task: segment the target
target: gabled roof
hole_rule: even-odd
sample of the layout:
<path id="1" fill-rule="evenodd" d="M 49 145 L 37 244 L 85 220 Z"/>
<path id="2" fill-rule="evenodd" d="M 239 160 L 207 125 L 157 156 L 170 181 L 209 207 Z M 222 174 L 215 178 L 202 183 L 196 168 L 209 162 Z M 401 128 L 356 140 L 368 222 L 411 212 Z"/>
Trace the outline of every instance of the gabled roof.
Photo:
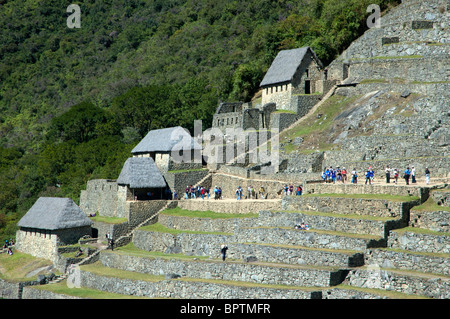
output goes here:
<path id="1" fill-rule="evenodd" d="M 278 83 L 287 82 L 291 81 L 307 52 L 310 51 L 317 62 L 321 67 L 323 66 L 321 62 L 311 48 L 307 46 L 308 47 L 296 48 L 298 49 L 284 50 L 280 51 L 275 58 L 260 84 L 260 88 L 261 87 Z"/>
<path id="2" fill-rule="evenodd" d="M 117 180 L 117 184 L 122 185 L 127 185 L 131 188 L 161 188 L 166 187 L 166 183 L 164 178 L 158 169 L 155 163 L 151 157 L 132 157 L 127 159 Z"/>
<path id="3" fill-rule="evenodd" d="M 177 127 L 167 128 L 155 130 L 150 131 L 138 144 L 131 152 L 133 154 L 137 153 L 160 152 L 169 152 L 173 150 L 189 150 L 193 149 L 200 150 L 202 149 L 201 145 L 196 142 L 192 137 L 188 131 L 178 125 Z"/>
<path id="4" fill-rule="evenodd" d="M 29 210 L 21 219 L 18 224 L 19 227 L 33 228 L 49 230 L 55 230 L 88 226 L 92 225 L 92 221 L 87 216 L 75 203 L 72 199 L 68 198 L 44 197 L 40 197 Z"/>

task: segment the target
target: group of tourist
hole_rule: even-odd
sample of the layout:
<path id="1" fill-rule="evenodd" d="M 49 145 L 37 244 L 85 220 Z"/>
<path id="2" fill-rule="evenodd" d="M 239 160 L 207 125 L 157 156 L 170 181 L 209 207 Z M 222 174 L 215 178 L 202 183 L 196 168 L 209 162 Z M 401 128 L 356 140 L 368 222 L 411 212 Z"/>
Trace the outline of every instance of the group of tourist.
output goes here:
<path id="1" fill-rule="evenodd" d="M 205 197 L 209 200 L 210 193 L 210 189 L 199 185 L 195 187 L 191 185 L 187 185 L 185 189 L 185 199 L 193 199 L 200 198 L 204 199 Z M 221 188 L 216 186 L 214 189 L 214 193 L 215 199 L 220 199 L 221 197 Z"/>
<path id="2" fill-rule="evenodd" d="M 341 170 L 338 166 L 335 170 L 331 165 L 329 168 L 325 167 L 322 173 L 322 178 L 325 183 L 335 183 L 336 181 L 344 183 L 347 179 L 347 172 L 345 167 Z M 391 177 L 394 184 L 398 184 L 398 180 L 400 172 L 397 168 L 391 169 L 388 165 L 385 169 L 386 183 L 390 183 Z M 417 182 L 416 179 L 416 171 L 413 165 L 410 170 L 410 166 L 405 169 L 402 177 L 405 181 L 406 185 L 409 185 L 410 178 L 413 184 Z M 364 174 L 365 178 L 365 184 L 372 184 L 374 177 L 374 169 L 370 166 Z M 357 184 L 358 175 L 355 167 L 351 173 L 351 184 Z M 428 167 L 425 170 L 425 176 L 426 184 L 429 184 L 430 175 L 430 171 Z"/>
<path id="3" fill-rule="evenodd" d="M 292 185 L 291 183 L 288 187 L 286 183 L 283 188 L 284 195 L 287 196 L 292 195 L 295 193 L 296 196 L 302 195 L 303 189 L 301 185 L 299 185 L 294 189 L 293 183 Z"/>

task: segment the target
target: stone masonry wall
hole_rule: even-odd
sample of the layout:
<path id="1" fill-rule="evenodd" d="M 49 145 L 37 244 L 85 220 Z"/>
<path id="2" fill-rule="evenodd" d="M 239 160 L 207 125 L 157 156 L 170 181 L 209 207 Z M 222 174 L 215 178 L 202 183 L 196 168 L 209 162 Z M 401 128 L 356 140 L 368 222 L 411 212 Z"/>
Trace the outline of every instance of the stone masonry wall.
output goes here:
<path id="1" fill-rule="evenodd" d="M 218 279 L 236 281 L 247 281 L 255 283 L 276 284 L 295 286 L 327 287 L 341 281 L 342 276 L 340 271 L 332 272 L 325 270 L 311 268 L 307 269 L 299 267 L 283 267 L 265 266 L 249 263 L 237 263 L 233 264 L 233 271 L 230 272 L 228 263 L 222 263 L 193 260 L 192 261 L 175 259 L 169 260 L 154 258 L 149 258 L 126 255 L 121 255 L 106 253 L 101 253 L 100 260 L 104 266 L 155 275 L 165 275 L 176 274 L 182 277 L 187 277 L 207 279 Z"/>

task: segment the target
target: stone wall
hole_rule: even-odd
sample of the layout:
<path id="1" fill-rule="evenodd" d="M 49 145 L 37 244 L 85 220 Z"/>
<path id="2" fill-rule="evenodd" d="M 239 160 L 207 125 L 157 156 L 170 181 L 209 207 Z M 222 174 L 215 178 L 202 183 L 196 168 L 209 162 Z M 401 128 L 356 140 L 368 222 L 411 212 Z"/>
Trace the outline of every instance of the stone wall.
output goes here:
<path id="1" fill-rule="evenodd" d="M 92 214 L 96 213 L 102 216 L 107 216 L 112 217 L 116 216 L 118 196 L 119 187 L 115 180 L 99 179 L 87 181 L 86 190 L 81 190 L 80 201 L 80 209 L 87 214 Z"/>
<path id="2" fill-rule="evenodd" d="M 230 285 L 222 283 L 192 281 L 186 280 L 178 280 L 174 279 L 170 280 L 148 281 L 124 279 L 102 276 L 84 271 L 80 271 L 83 284 L 89 288 L 96 289 L 101 289 L 109 292 L 140 297 L 157 298 L 198 299 L 311 299 L 320 297 L 322 293 L 318 292 L 305 291 L 298 289 L 290 289 L 258 287 Z"/>
<path id="3" fill-rule="evenodd" d="M 309 193 L 314 194 L 385 194 L 403 196 L 415 196 L 419 198 L 421 202 L 425 201 L 429 195 L 429 189 L 422 187 L 415 187 L 403 185 L 375 185 L 355 184 L 347 183 L 328 184 L 320 183 L 310 183 L 306 184 L 304 191 L 305 195 Z M 348 180 L 349 176 L 347 176 Z"/>
<path id="4" fill-rule="evenodd" d="M 410 271 L 412 270 L 425 273 L 429 273 L 440 274 L 448 276 L 450 275 L 450 262 L 449 258 L 434 256 L 427 254 L 422 255 L 420 254 L 413 254 L 402 251 L 396 251 L 388 249 L 369 249 L 364 253 L 366 265 L 378 265 L 383 268 L 392 269 L 400 269 Z"/>
<path id="5" fill-rule="evenodd" d="M 363 265 L 363 258 L 361 253 L 342 253 L 337 251 L 304 249 L 293 247 L 288 247 L 243 243 L 250 239 L 249 237 L 241 243 L 236 241 L 236 236 L 232 235 L 217 235 L 184 233 L 173 235 L 167 233 L 163 233 L 144 231 L 136 231 L 133 239 L 133 243 L 137 248 L 149 251 L 158 251 L 168 253 L 180 253 L 185 255 L 202 256 L 207 256 L 213 258 L 219 258 L 220 246 L 225 243 L 228 247 L 227 258 L 241 260 L 245 261 L 249 259 L 256 261 L 300 265 L 317 265 L 333 267 L 351 267 Z"/>
<path id="6" fill-rule="evenodd" d="M 32 255 L 36 257 L 47 259 L 52 261 L 56 261 L 58 255 L 57 252 L 58 243 L 58 239 L 57 235 L 50 232 L 44 233 L 38 230 L 30 231 L 18 230 L 16 233 L 16 249 L 24 253 Z"/>
<path id="7" fill-rule="evenodd" d="M 250 263 L 233 263 L 233 271 L 229 270 L 229 264 L 205 261 L 193 260 L 183 260 L 175 259 L 169 260 L 157 258 L 149 258 L 126 255 L 119 255 L 102 252 L 100 258 L 101 263 L 108 267 L 154 275 L 170 275 L 174 274 L 184 277 L 206 279 L 214 279 L 236 281 L 247 281 L 252 283 L 275 284 L 294 286 L 326 287 L 340 283 L 345 275 L 347 271 L 332 271 L 324 269 L 307 268 L 288 266 L 266 266 Z"/>
<path id="8" fill-rule="evenodd" d="M 281 208 L 281 200 L 267 200 L 263 199 L 259 200 L 248 200 L 244 199 L 237 201 L 235 197 L 233 201 L 214 200 L 213 190 L 211 190 L 210 200 L 195 199 L 185 200 L 178 201 L 178 207 L 183 209 L 201 211 L 212 211 L 220 213 L 237 213 L 239 214 L 256 213 L 263 209 L 272 209 L 276 210 Z M 243 194 L 246 195 L 248 190 L 245 187 Z"/>
<path id="9" fill-rule="evenodd" d="M 314 229 L 335 231 L 348 233 L 374 235 L 384 238 L 390 229 L 401 227 L 398 222 L 394 220 L 390 221 L 385 221 L 370 219 L 359 219 L 333 216 L 320 214 L 315 212 L 308 213 L 278 212 L 260 211 L 260 226 L 279 227 L 289 227 L 291 228 L 304 222 Z"/>
<path id="10" fill-rule="evenodd" d="M 370 270 L 360 269 L 350 271 L 344 283 L 356 287 L 380 289 L 399 292 L 414 295 L 424 296 L 439 299 L 450 299 L 450 282 L 428 277 L 413 276 L 403 275 L 394 271 L 383 270 L 376 266 L 372 266 Z"/>
<path id="11" fill-rule="evenodd" d="M 327 212 L 345 215 L 354 215 L 396 218 L 406 220 L 410 207 L 420 204 L 418 200 L 410 202 L 401 202 L 379 199 L 349 198 L 341 197 L 313 196 L 309 196 L 287 196 L 283 198 L 282 205 L 282 209 L 286 210 L 301 211 L 313 211 L 326 213 Z"/>
<path id="12" fill-rule="evenodd" d="M 275 113 L 271 113 L 270 122 L 270 127 L 274 127 L 278 128 L 280 132 L 285 129 L 287 128 L 294 123 L 300 118 L 297 114 L 278 112 L 273 112 Z"/>
<path id="13" fill-rule="evenodd" d="M 136 226 L 150 217 L 156 213 L 165 206 L 169 202 L 166 200 L 152 200 L 150 201 L 131 201 L 127 202 L 128 208 L 129 208 L 128 213 L 128 222 L 130 227 L 132 228 Z"/>
<path id="14" fill-rule="evenodd" d="M 410 226 L 440 232 L 445 232 L 450 233 L 450 211 L 420 211 L 412 209 L 410 212 Z"/>
<path id="15" fill-rule="evenodd" d="M 184 193 L 185 188 L 190 185 L 197 186 L 199 181 L 200 181 L 209 174 L 209 171 L 205 169 L 206 170 L 192 170 L 180 172 L 168 172 L 163 175 L 165 179 L 172 192 L 176 189 L 178 194 L 178 198 L 182 198 Z M 207 187 L 211 187 L 211 182 L 208 178 L 201 186 Z"/>
<path id="16" fill-rule="evenodd" d="M 445 234 L 439 235 L 432 235 L 424 233 L 420 233 L 411 231 L 400 231 L 402 230 L 394 231 L 394 230 L 390 232 L 388 240 L 388 248 L 394 248 L 418 252 L 431 253 L 435 253 L 450 254 L 450 236 Z"/>
<path id="17" fill-rule="evenodd" d="M 265 189 L 266 193 L 268 193 L 268 199 L 279 199 L 282 190 L 286 182 L 282 181 L 273 180 L 267 179 L 268 180 L 260 179 L 249 179 L 238 176 L 234 176 L 217 173 L 214 173 L 212 179 L 212 187 L 217 186 L 222 188 L 224 198 L 236 198 L 235 192 L 239 185 L 244 189 L 244 195 L 246 195 L 247 187 L 252 185 L 257 193 L 262 185 Z"/>

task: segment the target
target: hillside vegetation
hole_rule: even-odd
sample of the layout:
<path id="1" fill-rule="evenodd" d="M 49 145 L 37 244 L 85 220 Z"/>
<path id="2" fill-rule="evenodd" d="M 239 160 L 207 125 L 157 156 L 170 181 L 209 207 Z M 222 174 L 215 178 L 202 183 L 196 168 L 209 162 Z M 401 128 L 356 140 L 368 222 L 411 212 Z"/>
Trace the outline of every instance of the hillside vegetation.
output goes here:
<path id="1" fill-rule="evenodd" d="M 248 100 L 254 95 L 265 72 L 279 50 L 310 45 L 326 65 L 365 30 L 368 4 L 379 3 L 383 10 L 400 2 L 395 0 L 326 0 L 274 1 L 264 0 L 222 1 L 208 0 L 98 1 L 73 1 L 81 6 L 81 29 L 71 29 L 66 26 L 67 5 L 55 0 L 0 0 L 0 177 L 0 239 L 13 238 L 16 224 L 39 196 L 66 196 L 77 201 L 86 181 L 92 178 L 116 178 L 131 149 L 149 130 L 177 125 L 192 129 L 194 119 L 203 120 L 204 129 L 210 126 L 212 116 L 219 101 Z"/>

